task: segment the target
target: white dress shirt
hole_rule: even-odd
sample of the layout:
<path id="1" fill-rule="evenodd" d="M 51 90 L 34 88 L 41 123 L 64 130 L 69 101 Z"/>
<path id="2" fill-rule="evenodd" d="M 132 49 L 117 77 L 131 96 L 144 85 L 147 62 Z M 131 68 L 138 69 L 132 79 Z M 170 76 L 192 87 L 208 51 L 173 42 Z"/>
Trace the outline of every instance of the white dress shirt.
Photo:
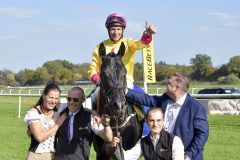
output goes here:
<path id="1" fill-rule="evenodd" d="M 165 115 L 164 126 L 165 130 L 169 132 L 169 133 L 173 133 L 174 128 L 175 126 L 176 120 L 178 116 L 180 110 L 186 98 L 187 94 L 188 93 L 184 94 L 175 104 L 173 101 L 169 100 L 166 110 Z"/>
<path id="2" fill-rule="evenodd" d="M 173 140 L 172 149 L 172 159 L 175 160 L 184 160 L 184 148 L 183 144 L 181 140 L 178 136 L 174 136 Z M 142 154 L 141 145 L 140 141 L 135 145 L 134 150 L 134 152 L 124 151 L 124 156 L 125 160 L 135 160 L 138 158 L 134 158 L 137 157 L 140 157 Z M 154 139 L 150 136 L 152 142 L 154 146 L 154 150 L 156 147 L 156 145 L 160 137 L 159 135 L 156 139 Z M 135 156 L 136 157 L 132 158 L 131 159 L 131 154 L 132 152 Z M 127 155 L 129 156 L 126 156 Z"/>
<path id="3" fill-rule="evenodd" d="M 103 130 L 104 128 L 104 127 L 100 122 L 99 124 L 95 123 L 92 114 L 91 117 L 91 123 L 90 121 L 91 125 L 91 128 L 93 132 L 97 135 L 99 131 Z M 73 125 L 74 117 L 77 112 L 76 112 L 74 113 L 73 114 L 73 115 L 71 119 L 70 134 L 72 139 L 73 133 Z M 61 113 L 67 106 L 67 104 L 65 103 L 61 103 L 58 109 L 58 112 Z M 70 116 L 70 113 L 69 114 Z"/>

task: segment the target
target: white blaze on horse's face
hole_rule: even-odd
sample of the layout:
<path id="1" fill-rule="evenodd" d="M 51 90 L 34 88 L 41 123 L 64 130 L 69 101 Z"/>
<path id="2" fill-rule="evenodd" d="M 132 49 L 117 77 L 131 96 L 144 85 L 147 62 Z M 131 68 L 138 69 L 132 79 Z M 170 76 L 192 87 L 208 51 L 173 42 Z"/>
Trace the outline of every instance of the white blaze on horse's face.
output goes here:
<path id="1" fill-rule="evenodd" d="M 123 35 L 123 27 L 110 27 L 109 30 L 108 29 L 110 39 L 115 42 L 119 41 L 121 39 Z"/>

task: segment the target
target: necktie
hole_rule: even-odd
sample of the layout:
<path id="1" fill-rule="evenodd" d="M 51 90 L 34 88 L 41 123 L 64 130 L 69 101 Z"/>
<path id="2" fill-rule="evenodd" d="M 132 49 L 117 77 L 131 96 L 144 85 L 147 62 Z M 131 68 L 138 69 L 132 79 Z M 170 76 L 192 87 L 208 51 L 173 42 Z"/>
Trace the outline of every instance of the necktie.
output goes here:
<path id="1" fill-rule="evenodd" d="M 71 120 L 73 116 L 73 114 L 70 114 L 68 118 L 68 123 L 67 134 L 68 142 L 70 143 L 72 138 L 71 133 Z"/>

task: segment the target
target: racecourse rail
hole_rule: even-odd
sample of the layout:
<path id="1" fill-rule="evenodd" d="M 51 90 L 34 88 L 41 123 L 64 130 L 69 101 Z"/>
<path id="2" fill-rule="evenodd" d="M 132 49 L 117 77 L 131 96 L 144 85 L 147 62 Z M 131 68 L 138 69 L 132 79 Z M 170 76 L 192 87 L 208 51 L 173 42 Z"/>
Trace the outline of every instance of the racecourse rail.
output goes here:
<path id="1" fill-rule="evenodd" d="M 0 91 L 0 95 L 8 94 L 11 95 L 18 94 L 22 94 L 24 91 L 26 95 L 27 94 L 32 95 L 37 94 L 41 95 L 42 91 L 43 91 L 44 87 L 8 87 L 6 91 L 6 89 L 1 89 Z M 155 88 L 147 87 L 148 93 L 159 95 L 163 93 L 164 92 L 166 88 L 165 87 L 161 88 Z M 86 94 L 88 94 L 93 90 L 94 86 L 90 87 L 83 87 Z M 191 92 L 192 95 L 197 93 L 200 90 L 204 88 L 193 88 L 192 87 Z M 66 87 L 60 87 L 62 91 L 62 93 L 71 88 L 68 86 L 64 86 Z"/>
<path id="2" fill-rule="evenodd" d="M 12 87 L 7 90 L 8 91 L 1 89 L 0 92 L 0 96 L 14 96 L 18 97 L 18 117 L 20 118 L 21 113 L 22 97 L 37 97 L 41 96 L 43 89 L 42 87 L 28 87 L 27 90 L 23 87 L 24 88 L 18 87 Z M 195 94 L 193 93 L 197 90 L 199 90 L 202 88 L 192 88 L 190 95 L 194 97 L 197 99 L 240 99 L 240 94 Z M 149 95 L 161 95 L 165 90 L 165 88 L 148 88 L 148 91 Z M 61 88 L 62 91 L 61 96 L 62 97 L 66 97 L 67 95 L 67 91 L 70 89 L 68 88 Z M 92 91 L 94 87 L 89 87 L 91 88 L 84 88 L 84 89 L 86 96 Z M 26 93 L 23 93 L 24 92 Z M 33 93 L 34 92 L 36 93 Z"/>

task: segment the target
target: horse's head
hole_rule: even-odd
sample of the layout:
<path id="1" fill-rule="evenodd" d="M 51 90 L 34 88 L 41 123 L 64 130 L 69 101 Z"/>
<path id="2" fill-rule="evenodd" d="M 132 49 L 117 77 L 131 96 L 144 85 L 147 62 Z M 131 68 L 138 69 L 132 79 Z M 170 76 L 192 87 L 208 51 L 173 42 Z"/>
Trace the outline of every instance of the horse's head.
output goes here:
<path id="1" fill-rule="evenodd" d="M 105 48 L 103 44 L 100 45 L 99 50 L 100 56 L 102 57 L 101 74 L 100 72 L 101 82 L 101 88 L 102 92 L 104 95 L 106 104 L 105 107 L 105 111 L 109 113 L 113 116 L 121 117 L 124 118 L 125 114 L 126 112 L 127 114 L 127 105 L 125 97 L 125 91 L 127 83 L 126 82 L 126 75 L 127 71 L 122 61 L 122 58 L 125 52 L 125 47 L 124 43 L 122 43 L 117 54 L 112 53 L 106 54 Z"/>

